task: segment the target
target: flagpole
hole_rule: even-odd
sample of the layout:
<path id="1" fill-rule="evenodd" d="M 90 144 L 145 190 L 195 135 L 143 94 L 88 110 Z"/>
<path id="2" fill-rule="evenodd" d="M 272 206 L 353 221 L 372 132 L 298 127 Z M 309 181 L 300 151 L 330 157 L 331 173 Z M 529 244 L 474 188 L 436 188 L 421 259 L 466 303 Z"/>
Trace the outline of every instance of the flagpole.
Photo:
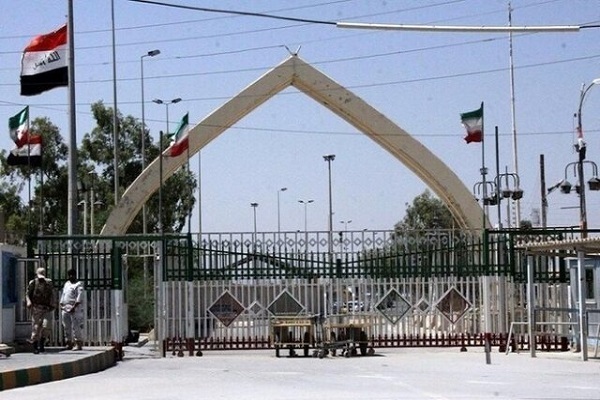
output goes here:
<path id="1" fill-rule="evenodd" d="M 40 168 L 40 219 L 39 234 L 43 236 L 44 224 L 44 206 L 45 204 L 43 192 L 43 187 L 44 183 L 43 176 L 43 149 L 41 155 L 42 158 Z"/>
<path id="2" fill-rule="evenodd" d="M 188 176 L 191 176 L 190 163 L 190 157 L 189 142 L 189 138 L 188 136 L 187 156 L 187 172 Z M 191 238 L 191 220 L 192 210 L 191 207 L 188 213 L 188 233 L 190 236 Z"/>
<path id="3" fill-rule="evenodd" d="M 28 234 L 31 235 L 31 157 L 31 142 L 30 137 L 31 139 L 29 112 L 27 114 L 27 124 L 28 128 L 27 139 L 27 160 L 28 166 L 27 170 L 28 180 L 28 204 L 27 208 L 28 224 Z"/>
<path id="4" fill-rule="evenodd" d="M 485 140 L 484 107 L 484 102 L 481 103 L 482 127 L 482 141 L 481 139 L 482 147 L 481 145 L 482 151 L 482 164 L 480 171 L 482 176 L 483 188 L 483 198 L 486 199 L 487 197 L 487 184 L 486 179 L 487 169 L 485 166 Z M 485 231 L 486 225 L 486 215 L 487 217 L 486 208 L 487 207 L 484 203 L 483 208 L 483 228 Z"/>
<path id="5" fill-rule="evenodd" d="M 509 52 L 510 74 L 511 111 L 512 132 L 513 146 L 513 159 L 514 171 L 517 176 L 519 175 L 517 144 L 516 115 L 515 117 L 515 96 L 514 73 L 513 50 L 513 39 L 512 30 L 509 33 Z M 515 222 L 518 229 L 520 227 L 521 215 L 520 199 L 515 200 L 516 210 L 516 218 Z M 512 10 L 511 3 L 509 0 L 508 7 L 508 17 L 509 27 L 512 27 Z M 511 228 L 511 216 L 507 214 L 508 223 L 507 227 Z"/>
<path id="6" fill-rule="evenodd" d="M 163 138 L 164 134 L 162 130 L 160 130 L 159 141 L 159 206 L 158 215 L 159 233 L 162 235 L 164 231 L 163 228 L 162 203 L 163 201 L 163 147 L 162 142 L 163 144 Z"/>
<path id="7" fill-rule="evenodd" d="M 68 210 L 67 235 L 73 235 L 77 222 L 77 201 L 76 192 L 77 184 L 76 179 L 77 153 L 76 122 L 75 80 L 74 59 L 74 29 L 73 6 L 73 0 L 68 0 L 68 47 L 69 51 L 68 62 L 68 76 L 69 98 L 69 124 L 70 128 L 69 141 L 68 183 Z"/>
<path id="8" fill-rule="evenodd" d="M 114 185 L 114 204 L 117 205 L 119 201 L 119 177 L 118 166 L 119 162 L 118 157 L 119 132 L 118 127 L 117 105 L 116 62 L 115 37 L 115 23 L 114 0 L 111 0 L 111 9 L 112 31 L 112 47 L 113 81 L 113 103 L 114 101 L 113 110 L 113 137 L 114 147 L 113 151 Z"/>

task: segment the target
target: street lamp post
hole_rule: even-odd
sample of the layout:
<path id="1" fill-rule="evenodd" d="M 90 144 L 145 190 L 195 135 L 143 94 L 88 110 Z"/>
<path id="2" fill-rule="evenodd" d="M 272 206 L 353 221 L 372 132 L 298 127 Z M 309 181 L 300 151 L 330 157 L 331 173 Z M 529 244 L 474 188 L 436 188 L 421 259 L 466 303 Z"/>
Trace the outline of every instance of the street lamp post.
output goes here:
<path id="1" fill-rule="evenodd" d="M 153 57 L 160 54 L 160 50 L 156 49 L 148 52 L 140 57 L 141 73 L 141 99 L 142 115 L 141 138 L 141 155 L 142 171 L 146 168 L 145 146 L 146 138 L 145 132 L 146 128 L 145 123 L 145 106 L 144 83 L 144 58 L 149 57 Z M 144 201 L 142 212 L 142 230 L 143 234 L 147 234 L 146 205 Z"/>
<path id="2" fill-rule="evenodd" d="M 163 221 L 163 212 L 162 208 L 163 196 L 162 190 L 163 184 L 163 135 L 164 135 L 163 131 L 160 131 L 159 146 L 159 177 L 160 181 L 159 190 L 159 209 L 158 216 L 159 222 L 159 231 L 161 234 L 164 232 Z M 166 129 L 167 136 L 169 133 L 169 105 L 178 103 L 183 99 L 179 98 L 176 98 L 169 101 L 164 101 L 160 99 L 153 99 L 153 102 L 160 105 L 165 105 L 166 109 Z"/>
<path id="3" fill-rule="evenodd" d="M 343 220 L 339 222 L 344 225 L 344 231 L 347 231 L 348 227 L 348 224 L 352 223 L 352 220 Z"/>
<path id="4" fill-rule="evenodd" d="M 281 231 L 281 227 L 280 208 L 280 193 L 286 191 L 287 189 L 287 187 L 282 187 L 284 188 L 280 188 L 277 192 L 277 211 L 278 231 L 278 235 L 279 235 Z"/>
<path id="5" fill-rule="evenodd" d="M 95 183 L 96 171 L 90 171 L 87 173 L 91 176 L 90 193 L 90 208 L 91 206 L 90 213 L 90 235 L 94 235 L 95 223 L 95 207 L 100 206 L 104 204 L 101 200 L 96 200 L 95 189 Z"/>
<path id="6" fill-rule="evenodd" d="M 256 243 L 257 227 L 257 216 L 256 211 L 259 204 L 255 202 L 251 203 L 250 204 L 253 209 L 253 245 L 254 247 Z"/>
<path id="7" fill-rule="evenodd" d="M 329 209 L 329 220 L 328 224 L 329 238 L 329 249 L 328 247 L 330 258 L 333 253 L 333 221 L 332 198 L 332 190 L 331 167 L 331 163 L 335 158 L 334 154 L 323 155 L 323 159 L 328 163 L 328 175 Z"/>
<path id="8" fill-rule="evenodd" d="M 304 262 L 308 262 L 307 257 L 308 259 L 308 245 L 309 247 L 308 238 L 308 230 L 307 219 L 308 221 L 307 215 L 308 217 L 307 211 L 308 205 L 314 202 L 315 201 L 311 199 L 309 200 L 298 200 L 299 203 L 304 205 L 304 221 L 305 243 L 305 257 L 306 261 Z"/>
<path id="9" fill-rule="evenodd" d="M 340 250 L 343 248 L 345 251 L 347 248 L 348 247 L 343 244 L 343 234 L 347 232 L 349 224 L 352 223 L 352 220 L 343 220 L 339 222 L 344 225 L 344 230 L 340 232 Z"/>
<path id="10" fill-rule="evenodd" d="M 298 200 L 298 202 L 304 205 L 304 228 L 305 234 L 307 231 L 307 208 L 308 204 L 312 203 L 315 201 L 311 199 L 312 200 Z"/>
<path id="11" fill-rule="evenodd" d="M 577 114 L 577 143 L 575 144 L 575 148 L 579 155 L 577 169 L 578 167 L 578 174 L 580 193 L 579 192 L 580 200 L 580 226 L 582 231 L 581 235 L 583 239 L 587 237 L 587 217 L 586 206 L 583 163 L 586 157 L 586 145 L 583 139 L 582 116 L 582 107 L 586 95 L 593 86 L 600 83 L 600 78 L 596 78 L 588 85 L 582 84 Z"/>

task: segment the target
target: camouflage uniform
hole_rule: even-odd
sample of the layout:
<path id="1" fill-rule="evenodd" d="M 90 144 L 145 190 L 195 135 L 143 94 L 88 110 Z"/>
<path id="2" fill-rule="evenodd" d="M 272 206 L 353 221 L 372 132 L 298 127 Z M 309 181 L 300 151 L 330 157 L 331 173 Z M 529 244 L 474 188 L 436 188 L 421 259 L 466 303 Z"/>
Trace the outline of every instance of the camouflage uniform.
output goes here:
<path id="1" fill-rule="evenodd" d="M 56 302 L 56 294 L 50 279 L 45 278 L 45 272 L 43 268 L 40 268 L 36 271 L 37 277 L 29 282 L 27 290 L 27 305 L 30 309 L 32 326 L 31 341 L 33 344 L 34 353 L 44 352 L 44 346 L 46 339 L 46 331 L 48 327 L 48 323 L 52 316 L 52 311 L 54 310 Z"/>

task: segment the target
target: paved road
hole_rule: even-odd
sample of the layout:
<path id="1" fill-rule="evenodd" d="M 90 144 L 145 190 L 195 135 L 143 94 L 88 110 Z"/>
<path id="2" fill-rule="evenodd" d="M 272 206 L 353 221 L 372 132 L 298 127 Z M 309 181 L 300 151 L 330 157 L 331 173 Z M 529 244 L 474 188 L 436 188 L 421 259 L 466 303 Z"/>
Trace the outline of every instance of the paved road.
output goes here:
<path id="1" fill-rule="evenodd" d="M 164 359 L 156 358 L 149 349 L 126 349 L 125 359 L 114 367 L 102 372 L 50 383 L 5 391 L 0 397 L 4 400 L 37 400 L 41 398 L 80 398 L 88 400 L 133 399 L 139 400 L 202 399 L 246 399 L 253 400 L 284 399 L 325 399 L 329 400 L 376 399 L 590 399 L 600 399 L 600 360 L 581 361 L 577 353 L 539 353 L 537 358 L 530 358 L 528 353 L 513 354 L 492 353 L 492 364 L 486 364 L 483 350 L 473 348 L 463 354 L 456 349 L 379 349 L 375 356 L 348 358 L 274 358 L 274 351 L 219 351 L 205 352 L 203 357 L 169 357 Z"/>

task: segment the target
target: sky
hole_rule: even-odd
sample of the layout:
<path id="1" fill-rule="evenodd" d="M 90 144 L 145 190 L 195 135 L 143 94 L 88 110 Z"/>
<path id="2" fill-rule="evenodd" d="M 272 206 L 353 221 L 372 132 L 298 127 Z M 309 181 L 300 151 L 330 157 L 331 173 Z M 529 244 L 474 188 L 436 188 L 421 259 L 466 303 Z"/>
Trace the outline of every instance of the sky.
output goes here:
<path id="1" fill-rule="evenodd" d="M 387 31 L 342 29 L 330 24 L 312 23 L 193 10 L 122 0 L 114 0 L 117 107 L 121 113 L 142 119 L 142 99 L 145 121 L 155 141 L 166 124 L 166 107 L 152 103 L 152 99 L 183 99 L 169 107 L 169 125 L 172 130 L 187 111 L 193 126 L 294 52 L 382 113 L 437 155 L 472 192 L 481 180 L 482 144 L 465 142 L 459 114 L 485 106 L 485 159 L 491 178 L 497 177 L 494 131 L 497 125 L 500 174 L 517 172 L 522 190 L 521 218 L 535 221 L 541 207 L 540 158 L 543 154 L 547 188 L 565 178 L 576 181 L 569 164 L 578 159 L 573 147 L 581 87 L 600 77 L 600 29 L 584 29 L 573 33 L 513 33 L 514 100 L 512 99 L 508 34 Z M 322 155 L 336 154 L 331 166 L 333 229 L 362 230 L 389 230 L 404 217 L 406 206 L 428 186 L 385 150 L 348 123 L 293 88 L 288 87 L 203 148 L 201 156 L 201 218 L 197 206 L 191 219 L 192 231 L 215 232 L 252 232 L 255 210 L 258 231 L 288 231 L 328 229 L 329 197 L 328 165 Z M 508 0 L 369 0 L 220 1 L 164 0 L 168 4 L 247 12 L 319 21 L 429 25 L 508 26 Z M 34 36 L 57 29 L 67 18 L 68 0 L 4 0 L 0 39 L 0 116 L 6 120 L 29 104 L 31 118 L 48 117 L 68 139 L 68 90 L 61 87 L 31 98 L 19 95 L 20 58 L 23 49 Z M 111 0 L 74 0 L 76 115 L 78 141 L 95 126 L 89 107 L 101 99 L 109 108 L 114 106 Z M 512 0 L 512 26 L 587 25 L 600 23 L 600 8 L 595 0 Z M 600 162 L 600 88 L 591 87 L 581 109 L 588 161 Z M 579 222 L 578 196 L 555 191 L 548 196 L 548 226 L 577 226 Z M 600 228 L 600 193 L 586 191 L 589 228 Z M 143 58 L 144 100 L 141 93 L 141 55 L 158 48 L 160 55 Z M 13 148 L 7 132 L 0 136 L 1 149 Z M 505 201 L 500 209 L 504 226 L 508 226 L 507 212 Z M 497 207 L 489 208 L 492 225 L 497 223 Z M 198 155 L 191 159 L 192 170 L 199 172 Z M 586 180 L 592 176 L 593 164 L 586 165 Z M 306 207 L 298 201 L 315 200 Z M 513 162 L 517 154 L 518 172 Z"/>

